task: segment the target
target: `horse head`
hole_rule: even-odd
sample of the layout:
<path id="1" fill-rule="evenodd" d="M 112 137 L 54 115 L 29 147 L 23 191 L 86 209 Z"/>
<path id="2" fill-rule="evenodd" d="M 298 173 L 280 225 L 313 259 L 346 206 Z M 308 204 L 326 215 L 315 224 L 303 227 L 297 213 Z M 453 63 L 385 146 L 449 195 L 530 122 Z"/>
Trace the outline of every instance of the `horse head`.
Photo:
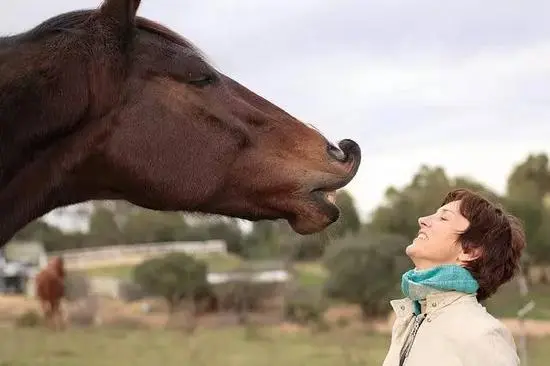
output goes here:
<path id="1" fill-rule="evenodd" d="M 61 278 L 65 278 L 65 272 L 64 261 L 62 257 L 60 256 L 56 256 L 49 262 L 47 266 L 47 270 L 49 270 L 56 275 Z"/>
<path id="2" fill-rule="evenodd" d="M 136 15 L 140 2 L 135 0 L 105 0 L 98 9 L 71 12 L 51 18 L 28 32 L 0 40 L 0 127 L 2 131 L 0 149 L 0 206 L 5 218 L 0 229 L 0 241 L 4 242 L 25 224 L 55 208 L 95 199 L 122 199 L 153 210 L 199 212 L 232 216 L 250 220 L 286 219 L 297 233 L 306 234 L 321 231 L 339 217 L 339 211 L 334 202 L 334 191 L 347 185 L 356 174 L 361 158 L 360 147 L 353 140 L 344 140 L 336 145 L 329 142 L 322 134 L 213 67 L 193 44 L 177 33 L 155 22 Z"/>

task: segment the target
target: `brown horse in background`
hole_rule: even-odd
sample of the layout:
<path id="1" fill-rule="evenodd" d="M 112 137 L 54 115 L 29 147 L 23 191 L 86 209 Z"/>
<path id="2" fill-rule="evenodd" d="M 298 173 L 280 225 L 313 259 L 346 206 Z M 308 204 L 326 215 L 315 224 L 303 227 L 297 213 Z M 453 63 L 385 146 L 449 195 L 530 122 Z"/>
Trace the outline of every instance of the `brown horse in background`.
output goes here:
<path id="1" fill-rule="evenodd" d="M 140 0 L 105 0 L 99 8 L 65 13 L 49 19 L 27 32 L 0 39 L 0 218 L 0 246 L 4 245 L 19 230 L 30 222 L 56 208 L 91 200 L 125 200 L 139 206 L 155 210 L 199 212 L 237 217 L 250 220 L 286 219 L 296 232 L 306 234 L 320 231 L 339 218 L 339 210 L 334 203 L 334 191 L 349 184 L 360 166 L 361 154 L 358 144 L 351 140 L 343 140 L 336 147 L 320 133 L 214 68 L 188 40 L 155 22 L 136 16 Z"/>
<path id="2" fill-rule="evenodd" d="M 35 281 L 36 297 L 39 299 L 46 325 L 58 329 L 65 327 L 61 310 L 61 302 L 65 294 L 65 272 L 63 257 L 55 257 L 35 276 Z"/>

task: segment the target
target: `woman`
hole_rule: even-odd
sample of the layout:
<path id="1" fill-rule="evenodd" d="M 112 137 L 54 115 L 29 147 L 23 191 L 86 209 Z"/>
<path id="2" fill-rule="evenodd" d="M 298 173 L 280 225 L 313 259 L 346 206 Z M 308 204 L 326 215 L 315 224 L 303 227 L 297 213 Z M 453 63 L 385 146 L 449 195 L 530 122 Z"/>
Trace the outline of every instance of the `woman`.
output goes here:
<path id="1" fill-rule="evenodd" d="M 504 325 L 488 313 L 479 302 L 488 298 L 503 284 L 508 282 L 517 272 L 522 251 L 526 244 L 522 226 L 516 218 L 506 213 L 499 207 L 475 193 L 461 189 L 450 192 L 445 198 L 442 206 L 433 215 L 420 218 L 418 235 L 405 251 L 416 267 L 403 275 L 401 287 L 406 298 L 390 302 L 397 316 L 392 331 L 392 341 L 383 366 L 452 366 L 457 365 L 478 366 L 497 366 L 519 365 L 514 339 Z"/>

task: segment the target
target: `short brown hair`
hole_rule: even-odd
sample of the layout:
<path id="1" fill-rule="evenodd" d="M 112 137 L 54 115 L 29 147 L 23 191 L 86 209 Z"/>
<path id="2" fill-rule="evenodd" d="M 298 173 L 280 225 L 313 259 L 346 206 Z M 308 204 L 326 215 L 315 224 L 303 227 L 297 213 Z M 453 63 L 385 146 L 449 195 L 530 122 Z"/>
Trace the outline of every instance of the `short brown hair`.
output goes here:
<path id="1" fill-rule="evenodd" d="M 525 233 L 521 222 L 514 216 L 508 213 L 499 204 L 491 202 L 480 194 L 466 189 L 457 189 L 448 193 L 441 206 L 454 201 L 460 201 L 460 212 L 470 223 L 469 227 L 459 235 L 458 241 L 466 253 L 472 250 L 480 250 L 480 256 L 464 265 L 479 283 L 479 289 L 477 295 L 479 301 L 485 300 L 494 294 L 499 287 L 510 280 L 518 271 L 522 252 L 526 245 Z"/>

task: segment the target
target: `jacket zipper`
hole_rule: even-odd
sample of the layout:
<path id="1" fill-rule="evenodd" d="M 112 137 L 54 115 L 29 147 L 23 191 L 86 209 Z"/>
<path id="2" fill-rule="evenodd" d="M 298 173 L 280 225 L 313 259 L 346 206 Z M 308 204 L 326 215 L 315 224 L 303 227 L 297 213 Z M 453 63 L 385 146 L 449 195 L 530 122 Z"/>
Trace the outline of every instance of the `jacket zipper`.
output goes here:
<path id="1" fill-rule="evenodd" d="M 426 316 L 425 314 L 420 314 L 415 316 L 413 326 L 405 341 L 403 346 L 400 352 L 400 359 L 399 366 L 403 366 L 405 361 L 409 354 L 416 336 L 419 328 Z"/>

